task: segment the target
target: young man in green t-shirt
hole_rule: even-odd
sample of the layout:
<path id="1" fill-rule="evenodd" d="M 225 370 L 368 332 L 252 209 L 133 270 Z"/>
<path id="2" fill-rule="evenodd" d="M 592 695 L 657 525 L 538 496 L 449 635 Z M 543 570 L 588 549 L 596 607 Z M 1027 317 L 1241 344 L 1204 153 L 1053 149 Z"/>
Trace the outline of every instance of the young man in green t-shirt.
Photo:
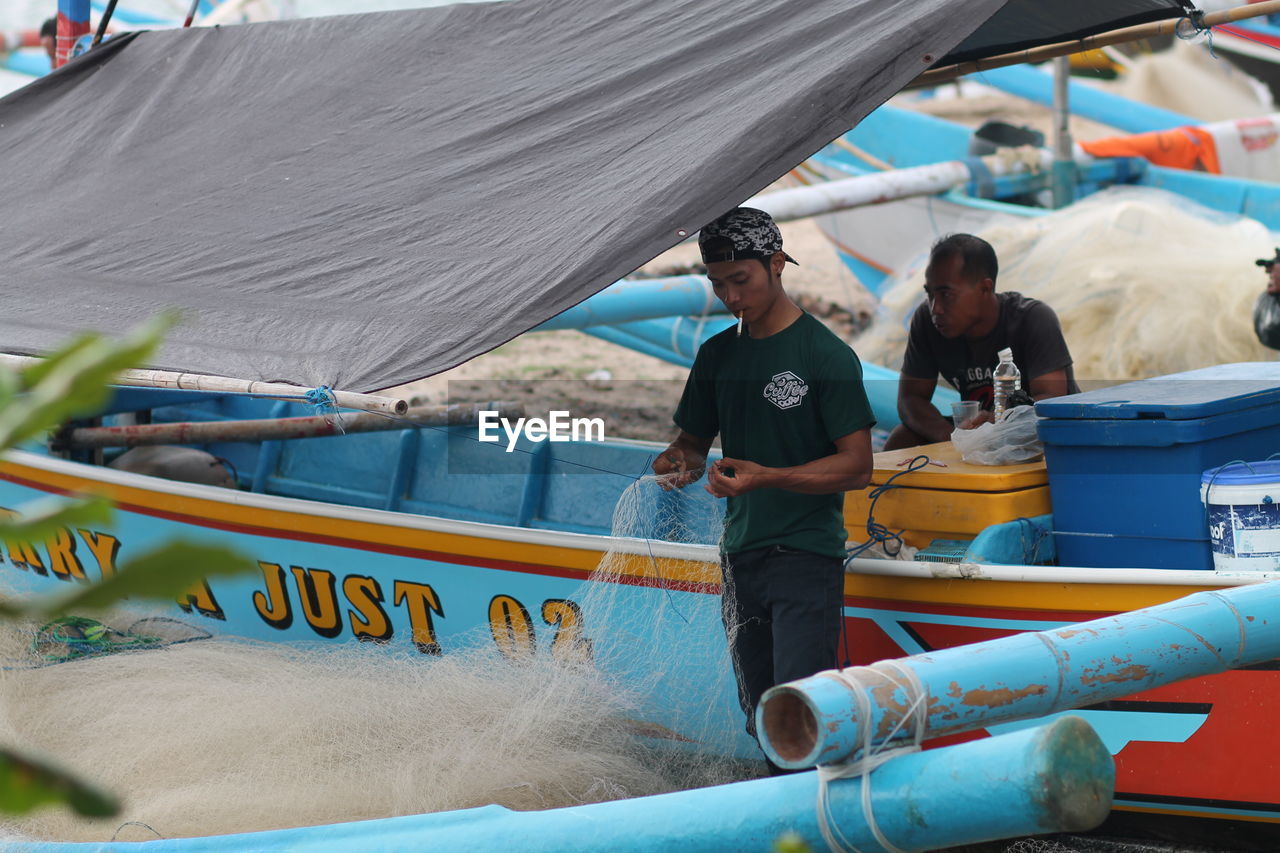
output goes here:
<path id="1" fill-rule="evenodd" d="M 789 298 L 782 288 L 781 274 L 790 257 L 783 252 L 781 234 L 766 212 L 736 207 L 701 230 L 699 244 L 715 294 L 741 322 L 707 341 L 699 350 L 673 420 L 681 432 L 652 466 L 665 488 L 682 488 L 707 474 L 707 491 L 728 501 L 721 551 L 724 581 L 723 612 L 748 731 L 755 735 L 754 710 L 763 692 L 772 686 L 836 666 L 843 597 L 843 568 L 846 534 L 843 521 L 843 492 L 865 487 L 872 471 L 870 429 L 875 421 L 862 384 L 860 363 L 851 348 Z M 705 457 L 718 433 L 724 456 L 708 468 Z"/>

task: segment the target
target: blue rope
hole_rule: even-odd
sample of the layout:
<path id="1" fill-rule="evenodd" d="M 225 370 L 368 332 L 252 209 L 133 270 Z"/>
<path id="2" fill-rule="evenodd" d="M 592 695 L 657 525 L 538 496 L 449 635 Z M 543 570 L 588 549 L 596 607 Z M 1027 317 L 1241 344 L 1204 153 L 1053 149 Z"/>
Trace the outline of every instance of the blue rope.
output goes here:
<path id="1" fill-rule="evenodd" d="M 1024 562 L 1029 565 L 1037 565 L 1040 560 L 1040 549 L 1049 540 L 1050 530 L 1040 526 L 1026 517 L 1019 517 L 1015 520 L 1019 522 L 1020 542 Z M 1028 549 L 1028 532 L 1033 535 Z"/>
<path id="2" fill-rule="evenodd" d="M 902 487 L 893 483 L 897 478 L 919 470 L 929 464 L 930 460 L 927 455 L 922 454 L 913 458 L 906 468 L 889 477 L 884 484 L 867 493 L 870 500 L 866 529 L 869 540 L 847 551 L 846 564 L 877 544 L 881 544 L 886 554 L 891 557 L 896 556 L 905 544 L 901 536 L 904 530 L 894 532 L 874 520 L 874 512 L 877 501 L 889 490 Z M 895 544 L 891 551 L 890 544 Z"/>
<path id="3" fill-rule="evenodd" d="M 1196 8 L 1177 23 L 1174 30 L 1175 36 L 1180 39 L 1190 41 L 1201 34 L 1205 34 L 1210 55 L 1214 60 L 1218 59 L 1214 49 L 1213 28 L 1205 23 L 1205 12 Z M 1241 37 L 1251 40 L 1246 36 Z"/>
<path id="4" fill-rule="evenodd" d="M 345 435 L 345 431 L 342 427 L 341 419 L 334 392 L 330 386 L 323 385 L 309 390 L 303 395 L 303 399 L 312 406 L 315 415 L 320 416 L 335 415 L 335 422 L 340 433 Z"/>
<path id="5" fill-rule="evenodd" d="M 331 387 L 326 385 L 322 385 L 304 392 L 303 398 L 315 408 L 316 414 L 325 414 L 331 411 L 337 411 L 336 398 Z"/>

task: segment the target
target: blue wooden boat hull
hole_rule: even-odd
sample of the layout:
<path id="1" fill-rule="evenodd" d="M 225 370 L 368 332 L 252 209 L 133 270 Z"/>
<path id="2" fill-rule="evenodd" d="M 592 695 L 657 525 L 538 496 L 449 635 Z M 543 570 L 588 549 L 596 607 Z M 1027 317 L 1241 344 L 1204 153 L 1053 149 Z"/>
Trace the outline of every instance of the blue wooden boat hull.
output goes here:
<path id="1" fill-rule="evenodd" d="M 111 496 L 121 508 L 112 525 L 0 551 L 0 582 L 21 596 L 49 592 L 109 570 L 130 555 L 175 535 L 236 546 L 258 563 L 258 575 L 194 588 L 170 613 L 212 631 L 294 644 L 378 642 L 430 656 L 480 642 L 514 655 L 572 650 L 587 638 L 598 666 L 624 685 L 643 686 L 649 700 L 638 716 L 655 739 L 673 746 L 747 758 L 760 754 L 744 731 L 719 620 L 716 513 L 711 499 L 696 486 L 688 490 L 684 541 L 668 541 L 674 527 L 641 529 L 636 540 L 610 537 L 613 509 L 624 490 L 647 470 L 658 445 L 636 442 L 523 445 L 513 454 L 450 427 L 274 443 L 217 445 L 206 448 L 234 462 L 242 492 L 177 483 L 21 452 L 0 465 L 0 507 L 15 508 L 33 498 L 93 489 Z M 1202 571 L 1077 569 L 1036 566 L 966 566 L 857 560 L 845 580 L 845 626 L 854 665 L 1022 630 L 1041 630 L 1181 597 L 1193 591 L 1237 584 L 1243 580 Z M 1279 737 L 1255 725 L 1270 713 L 1276 671 L 1251 669 L 1197 680 L 1125 703 L 1123 710 L 1085 710 L 1117 758 L 1120 809 L 1280 823 Z M 291 404 L 164 392 L 123 392 L 116 409 L 151 408 L 157 421 L 291 414 Z M 600 585 L 586 581 L 609 550 L 623 554 L 618 573 Z M 653 501 L 673 499 L 654 489 Z"/>

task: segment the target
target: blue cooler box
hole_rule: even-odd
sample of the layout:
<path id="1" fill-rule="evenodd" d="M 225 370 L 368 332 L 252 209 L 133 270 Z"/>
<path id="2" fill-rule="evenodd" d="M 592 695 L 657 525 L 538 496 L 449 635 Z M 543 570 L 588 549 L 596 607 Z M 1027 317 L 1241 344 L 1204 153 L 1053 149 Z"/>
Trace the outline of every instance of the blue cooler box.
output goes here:
<path id="1" fill-rule="evenodd" d="M 1199 497 L 1200 479 L 1204 470 L 1236 460 L 1261 460 L 1280 451 L 1280 361 L 1221 365 L 1043 401 L 1036 405 L 1039 435 L 1045 444 L 1058 562 L 1066 566 L 1213 569 L 1205 510 Z"/>

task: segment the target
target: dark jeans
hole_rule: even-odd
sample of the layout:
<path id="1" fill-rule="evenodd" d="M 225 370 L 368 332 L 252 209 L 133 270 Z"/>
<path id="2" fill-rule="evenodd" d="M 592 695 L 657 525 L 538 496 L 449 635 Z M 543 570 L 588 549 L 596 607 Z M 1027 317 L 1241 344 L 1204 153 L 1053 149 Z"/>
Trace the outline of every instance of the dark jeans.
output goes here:
<path id="1" fill-rule="evenodd" d="M 838 645 L 842 613 L 844 572 L 842 559 L 780 546 L 769 547 L 726 555 L 721 559 L 726 591 L 722 598 L 722 613 L 737 678 L 740 704 L 747 716 L 747 731 L 755 737 L 755 709 L 764 692 L 774 685 L 801 678 L 838 666 Z"/>

